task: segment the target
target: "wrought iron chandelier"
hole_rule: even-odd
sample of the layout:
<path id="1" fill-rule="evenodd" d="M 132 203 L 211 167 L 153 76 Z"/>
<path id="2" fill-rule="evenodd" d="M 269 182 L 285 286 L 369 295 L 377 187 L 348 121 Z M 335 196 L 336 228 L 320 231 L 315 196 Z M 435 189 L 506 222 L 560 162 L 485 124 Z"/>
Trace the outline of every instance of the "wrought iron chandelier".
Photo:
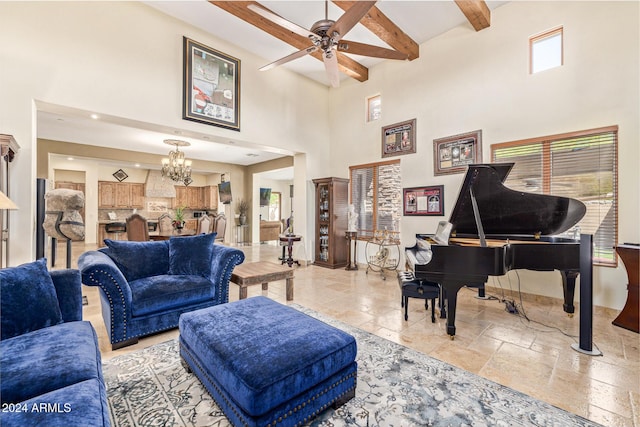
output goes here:
<path id="1" fill-rule="evenodd" d="M 167 177 L 176 182 L 182 182 L 186 186 L 193 182 L 191 175 L 191 160 L 186 160 L 183 152 L 178 149 L 181 147 L 190 146 L 190 143 L 182 140 L 167 139 L 163 141 L 165 144 L 174 146 L 177 148 L 169 152 L 169 158 L 162 158 L 162 176 Z"/>

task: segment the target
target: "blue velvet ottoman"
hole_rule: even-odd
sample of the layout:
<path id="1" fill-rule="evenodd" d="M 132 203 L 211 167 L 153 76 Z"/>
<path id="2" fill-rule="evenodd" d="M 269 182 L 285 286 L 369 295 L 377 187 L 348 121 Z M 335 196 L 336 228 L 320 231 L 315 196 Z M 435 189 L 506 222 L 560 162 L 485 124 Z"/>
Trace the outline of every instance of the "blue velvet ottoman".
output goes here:
<path id="1" fill-rule="evenodd" d="M 357 371 L 356 356 L 356 341 L 351 335 L 296 310 L 261 296 L 181 314 L 179 322 L 180 338 L 180 354 L 187 366 L 200 380 L 234 426 L 294 426 L 303 425 L 331 406 L 337 408 L 355 395 Z"/>

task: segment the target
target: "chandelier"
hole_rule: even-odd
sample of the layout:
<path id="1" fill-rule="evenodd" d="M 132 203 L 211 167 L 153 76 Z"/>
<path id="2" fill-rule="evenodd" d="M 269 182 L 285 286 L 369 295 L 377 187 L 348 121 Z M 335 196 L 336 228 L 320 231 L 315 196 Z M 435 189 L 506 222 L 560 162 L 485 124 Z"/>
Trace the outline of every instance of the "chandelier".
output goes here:
<path id="1" fill-rule="evenodd" d="M 175 150 L 170 150 L 168 158 L 162 158 L 162 176 L 167 177 L 176 182 L 182 182 L 186 186 L 193 182 L 191 175 L 191 160 L 185 160 L 184 152 L 179 151 L 179 147 L 190 146 L 190 143 L 185 141 L 170 139 L 164 140 L 164 144 L 175 146 Z"/>

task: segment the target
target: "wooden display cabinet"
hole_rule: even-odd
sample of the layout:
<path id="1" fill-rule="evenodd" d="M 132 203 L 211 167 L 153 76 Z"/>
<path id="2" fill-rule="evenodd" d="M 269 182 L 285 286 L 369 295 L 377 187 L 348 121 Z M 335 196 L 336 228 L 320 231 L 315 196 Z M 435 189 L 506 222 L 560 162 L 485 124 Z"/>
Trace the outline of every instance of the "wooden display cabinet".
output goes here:
<path id="1" fill-rule="evenodd" d="M 348 263 L 347 250 L 347 244 L 345 240 L 345 233 L 348 227 L 347 213 L 348 209 L 348 189 L 349 179 L 332 177 L 313 180 L 316 190 L 316 230 L 315 264 L 322 267 L 335 268 L 345 267 Z"/>

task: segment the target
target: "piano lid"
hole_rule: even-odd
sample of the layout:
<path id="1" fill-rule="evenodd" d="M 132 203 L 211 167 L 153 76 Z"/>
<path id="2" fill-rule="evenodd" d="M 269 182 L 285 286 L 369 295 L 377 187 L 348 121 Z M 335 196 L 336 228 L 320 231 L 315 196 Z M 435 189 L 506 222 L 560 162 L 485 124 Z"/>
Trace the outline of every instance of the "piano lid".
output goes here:
<path id="1" fill-rule="evenodd" d="M 579 222 L 586 213 L 586 206 L 579 200 L 563 197 L 523 192 L 509 189 L 503 183 L 515 163 L 501 163 L 497 164 L 477 164 L 469 165 L 454 208 L 448 221 L 453 224 L 453 231 L 459 234 L 478 235 L 469 189 L 473 189 L 485 235 L 555 235 L 566 231 Z"/>

